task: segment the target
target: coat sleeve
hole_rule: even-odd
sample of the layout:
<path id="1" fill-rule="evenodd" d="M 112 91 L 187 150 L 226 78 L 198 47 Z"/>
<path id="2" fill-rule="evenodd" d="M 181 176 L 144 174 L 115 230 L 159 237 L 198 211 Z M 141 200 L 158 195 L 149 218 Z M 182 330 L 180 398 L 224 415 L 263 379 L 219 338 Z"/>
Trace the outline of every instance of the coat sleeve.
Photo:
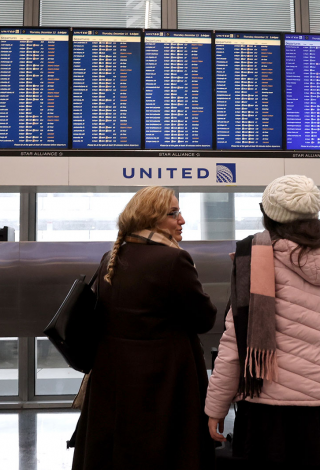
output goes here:
<path id="1" fill-rule="evenodd" d="M 205 406 L 205 412 L 210 417 L 218 419 L 224 418 L 228 413 L 230 405 L 236 395 L 239 383 L 239 378 L 240 370 L 238 352 L 232 313 L 232 310 L 230 309 L 226 318 L 226 330 L 221 339 L 217 357 L 215 361 L 214 369 L 209 381 Z"/>
<path id="2" fill-rule="evenodd" d="M 180 249 L 172 267 L 170 282 L 171 289 L 176 312 L 179 320 L 183 326 L 195 333 L 204 333 L 210 330 L 213 326 L 215 321 L 217 309 L 212 303 L 209 296 L 203 292 L 202 286 L 198 278 L 198 274 L 191 257 L 188 252 Z"/>

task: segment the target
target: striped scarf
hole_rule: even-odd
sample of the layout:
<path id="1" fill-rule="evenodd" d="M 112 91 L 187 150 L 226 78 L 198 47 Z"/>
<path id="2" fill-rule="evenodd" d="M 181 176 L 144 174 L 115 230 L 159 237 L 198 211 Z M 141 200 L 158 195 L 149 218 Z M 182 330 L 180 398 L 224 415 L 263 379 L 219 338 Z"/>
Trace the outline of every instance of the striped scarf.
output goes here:
<path id="1" fill-rule="evenodd" d="M 237 242 L 231 280 L 231 303 L 234 321 L 240 364 L 240 377 L 238 393 L 244 398 L 248 396 L 259 396 L 263 383 L 263 379 L 277 380 L 276 340 L 275 335 L 275 282 L 273 252 L 269 231 L 264 231 Z"/>
<path id="2" fill-rule="evenodd" d="M 165 245 L 175 248 L 181 249 L 177 241 L 173 238 L 171 234 L 164 230 L 157 229 L 157 232 L 152 231 L 145 229 L 140 231 L 129 234 L 125 237 L 125 242 L 133 243 L 150 244 L 155 244 L 159 243 Z"/>

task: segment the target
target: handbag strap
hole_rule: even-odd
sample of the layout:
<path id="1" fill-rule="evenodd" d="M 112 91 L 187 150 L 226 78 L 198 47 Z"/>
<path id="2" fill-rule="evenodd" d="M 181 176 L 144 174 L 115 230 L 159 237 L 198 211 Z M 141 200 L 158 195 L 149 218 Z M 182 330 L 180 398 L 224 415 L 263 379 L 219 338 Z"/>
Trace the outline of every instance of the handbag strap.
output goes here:
<path id="1" fill-rule="evenodd" d="M 101 263 L 100 263 L 96 271 L 90 280 L 88 284 L 88 287 L 91 289 L 95 281 L 96 280 L 100 269 Z M 99 280 L 98 278 L 97 286 L 95 294 L 96 298 L 95 306 L 95 310 L 97 308 L 99 293 Z M 85 277 L 84 275 L 82 280 L 84 281 Z"/>
<path id="2" fill-rule="evenodd" d="M 99 269 L 100 269 L 100 265 L 99 265 L 96 271 L 90 280 L 88 284 L 89 287 L 91 288 L 95 281 L 98 275 Z"/>
<path id="3" fill-rule="evenodd" d="M 96 271 L 90 280 L 88 284 L 89 287 L 91 288 L 97 278 L 99 271 L 105 261 L 109 262 L 111 253 L 109 250 L 103 258 L 98 267 Z M 97 297 L 98 295 L 99 285 L 99 281 L 98 279 L 97 288 Z"/>
<path id="4" fill-rule="evenodd" d="M 105 261 L 109 262 L 111 253 L 110 251 L 106 253 L 106 254 L 102 259 L 96 271 L 90 280 L 88 284 L 88 285 L 91 289 L 93 285 L 97 278 L 99 273 L 102 266 Z M 99 298 L 99 287 L 100 279 L 98 278 L 96 289 L 95 293 L 96 297 L 95 309 L 97 309 Z"/>

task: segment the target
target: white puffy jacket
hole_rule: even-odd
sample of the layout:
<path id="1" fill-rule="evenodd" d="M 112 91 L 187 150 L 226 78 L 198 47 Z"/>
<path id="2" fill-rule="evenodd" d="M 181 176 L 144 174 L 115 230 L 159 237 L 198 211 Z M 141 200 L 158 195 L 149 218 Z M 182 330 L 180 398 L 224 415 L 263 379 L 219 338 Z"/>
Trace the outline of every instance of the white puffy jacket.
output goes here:
<path id="1" fill-rule="evenodd" d="M 276 299 L 276 338 L 278 369 L 278 380 L 272 382 L 264 380 L 260 397 L 246 398 L 247 401 L 274 405 L 320 406 L 320 248 L 310 252 L 301 259 L 302 270 L 297 265 L 297 253 L 293 255 L 293 265 L 290 260 L 290 253 L 296 245 L 292 242 L 287 240 L 278 240 L 274 246 L 274 252 Z M 219 419 L 227 415 L 231 402 L 240 398 L 236 396 L 239 380 L 239 360 L 232 314 L 230 309 L 226 321 L 226 330 L 221 339 L 218 355 L 213 373 L 209 381 L 205 410 L 208 416 Z"/>

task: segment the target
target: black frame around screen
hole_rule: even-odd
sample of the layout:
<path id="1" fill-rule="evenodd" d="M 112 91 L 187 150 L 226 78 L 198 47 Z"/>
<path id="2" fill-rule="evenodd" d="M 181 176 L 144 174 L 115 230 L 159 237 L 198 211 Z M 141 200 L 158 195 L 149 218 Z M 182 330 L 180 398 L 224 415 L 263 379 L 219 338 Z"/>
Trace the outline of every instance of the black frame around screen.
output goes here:
<path id="1" fill-rule="evenodd" d="M 156 150 L 149 149 L 145 150 L 145 59 L 145 36 L 146 30 L 138 28 L 81 28 L 51 27 L 32 27 L 24 28 L 20 26 L 3 26 L 2 28 L 6 30 L 14 29 L 53 30 L 69 30 L 69 58 L 68 87 L 69 91 L 68 102 L 68 107 L 69 111 L 68 118 L 68 147 L 63 149 L 56 147 L 15 147 L 14 149 L 2 147 L 0 150 L 0 154 L 19 154 L 30 153 L 34 150 L 39 153 L 53 153 L 66 154 L 69 150 L 73 153 L 77 151 L 84 155 L 89 153 L 99 155 L 103 153 L 108 154 L 111 152 L 115 155 L 128 156 L 133 156 L 144 151 L 146 155 L 154 155 L 163 153 L 166 149 Z M 163 31 L 185 33 L 192 32 L 205 33 L 209 33 L 211 38 L 211 65 L 212 87 L 212 149 L 191 148 L 169 149 L 168 155 L 174 153 L 180 154 L 176 156 L 189 156 L 198 156 L 202 155 L 213 156 L 218 153 L 222 156 L 233 155 L 237 153 L 243 157 L 245 153 L 249 152 L 249 156 L 281 156 L 286 157 L 285 152 L 302 152 L 298 155 L 318 156 L 319 149 L 288 150 L 286 137 L 287 133 L 286 108 L 286 97 L 285 93 L 286 89 L 285 50 L 285 34 L 293 35 L 298 33 L 248 31 L 218 31 L 200 30 L 150 29 L 150 31 Z M 102 30 L 119 31 L 126 30 L 135 31 L 140 33 L 141 70 L 140 69 L 141 79 L 140 87 L 141 99 L 141 149 L 107 147 L 98 149 L 94 148 L 84 150 L 80 149 L 72 148 L 72 108 L 73 100 L 72 96 L 73 88 L 73 31 L 80 30 Z M 282 149 L 272 150 L 265 150 L 253 149 L 247 150 L 240 148 L 217 150 L 216 115 L 216 60 L 215 41 L 216 33 L 265 34 L 275 34 L 280 35 L 281 72 L 282 122 Z M 301 35 L 307 34 L 311 35 L 311 33 L 299 33 Z M 311 36 L 319 36 L 316 33 Z"/>
<path id="2" fill-rule="evenodd" d="M 284 77 L 284 69 L 283 65 L 284 63 L 282 49 L 283 37 L 281 32 L 271 31 L 264 31 L 222 30 L 214 30 L 214 45 L 213 49 L 214 55 L 214 64 L 213 62 L 214 74 L 213 80 L 214 96 L 215 100 L 213 109 L 213 113 L 216 118 L 217 114 L 216 91 L 216 51 L 215 42 L 217 34 L 231 34 L 238 35 L 236 34 L 261 35 L 279 35 L 280 39 L 280 75 L 281 97 L 281 113 L 282 135 L 281 149 L 265 149 L 253 148 L 247 149 L 243 148 L 221 149 L 217 149 L 217 136 L 215 133 L 215 144 L 214 148 L 218 151 L 223 152 L 235 151 L 236 152 L 240 151 L 243 152 L 280 152 L 286 150 L 285 133 L 284 135 L 285 123 L 285 100 L 283 83 Z M 216 132 L 216 125 L 213 126 Z"/>
<path id="3" fill-rule="evenodd" d="M 178 148 L 174 149 L 169 147 L 168 150 L 179 152 L 195 151 L 195 152 L 212 150 L 216 148 L 215 141 L 215 130 L 214 95 L 214 64 L 213 60 L 214 42 L 214 32 L 211 30 L 194 30 L 164 29 L 155 29 L 153 28 L 149 30 L 143 30 L 143 58 L 142 62 L 144 68 L 145 62 L 144 58 L 145 56 L 145 42 L 146 32 L 168 32 L 185 34 L 190 33 L 209 34 L 211 41 L 211 76 L 212 84 L 211 82 L 212 94 L 212 127 L 211 131 L 212 139 L 212 149 L 203 149 L 191 147 L 189 148 Z M 145 70 L 142 78 L 143 86 L 143 100 L 145 99 Z M 145 123 L 145 101 L 143 101 L 143 106 L 142 112 L 143 120 L 143 126 Z M 145 142 L 145 127 L 143 127 L 144 132 L 142 140 L 143 144 L 144 142 L 143 148 L 146 149 Z M 162 152 L 166 149 L 153 149 Z M 147 149 L 147 151 L 153 150 L 151 149 Z"/>

